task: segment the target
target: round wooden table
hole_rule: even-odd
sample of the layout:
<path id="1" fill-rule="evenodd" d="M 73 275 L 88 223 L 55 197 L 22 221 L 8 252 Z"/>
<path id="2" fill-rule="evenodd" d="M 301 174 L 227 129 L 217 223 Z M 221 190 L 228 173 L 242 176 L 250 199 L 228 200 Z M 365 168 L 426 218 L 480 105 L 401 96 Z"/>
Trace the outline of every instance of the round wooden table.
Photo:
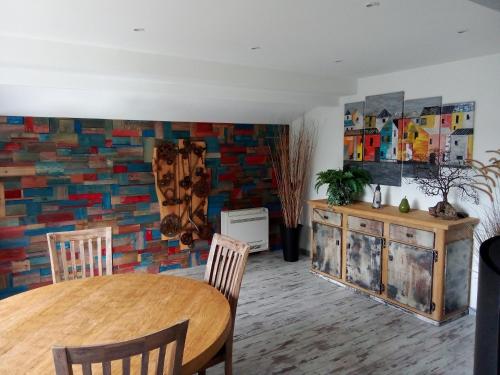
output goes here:
<path id="1" fill-rule="evenodd" d="M 55 374 L 51 349 L 55 345 L 74 346 L 100 344 L 127 340 L 158 331 L 184 319 L 189 319 L 189 323 L 183 360 L 183 374 L 193 374 L 211 358 L 222 346 L 229 332 L 231 321 L 229 304 L 222 294 L 206 283 L 186 278 L 163 275 L 137 274 L 122 274 L 62 282 L 23 293 L 0 301 L 0 374 Z"/>

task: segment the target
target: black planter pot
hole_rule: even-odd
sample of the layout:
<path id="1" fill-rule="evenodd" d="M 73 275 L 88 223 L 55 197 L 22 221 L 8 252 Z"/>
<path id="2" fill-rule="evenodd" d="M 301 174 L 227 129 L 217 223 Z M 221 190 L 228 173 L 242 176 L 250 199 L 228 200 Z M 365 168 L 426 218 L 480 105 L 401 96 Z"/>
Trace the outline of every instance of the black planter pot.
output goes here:
<path id="1" fill-rule="evenodd" d="M 484 242 L 480 247 L 479 268 L 476 327 L 474 365 L 474 375 L 487 375 L 500 374 L 500 268 L 500 236 L 496 236 Z"/>
<path id="2" fill-rule="evenodd" d="M 283 256 L 285 261 L 290 262 L 294 262 L 298 261 L 299 257 L 299 246 L 300 234 L 302 227 L 301 223 L 295 228 L 289 228 L 282 224 L 280 228 L 281 230 L 281 235 L 283 250 Z"/>

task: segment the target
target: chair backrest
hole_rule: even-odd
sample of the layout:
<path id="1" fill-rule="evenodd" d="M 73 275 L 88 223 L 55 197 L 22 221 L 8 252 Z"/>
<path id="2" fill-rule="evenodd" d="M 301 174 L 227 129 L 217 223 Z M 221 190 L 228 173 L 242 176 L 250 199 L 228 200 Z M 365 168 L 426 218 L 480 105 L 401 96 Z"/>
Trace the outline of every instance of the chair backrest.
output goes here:
<path id="1" fill-rule="evenodd" d="M 167 374 L 172 375 L 181 375 L 184 347 L 188 325 L 188 319 L 168 328 L 152 334 L 125 342 L 91 346 L 75 347 L 56 347 L 52 348 L 56 375 L 73 375 L 73 365 L 81 365 L 83 375 L 92 375 L 92 364 L 102 364 L 102 375 L 111 375 L 112 361 L 122 360 L 122 375 L 130 375 L 132 357 L 141 355 L 140 375 L 148 375 L 150 353 L 158 348 L 158 357 L 154 374 L 159 375 Z M 165 360 L 167 356 L 167 371 L 165 371 Z"/>
<path id="2" fill-rule="evenodd" d="M 47 233 L 47 237 L 52 271 L 53 282 L 56 283 L 61 281 L 82 278 L 95 276 L 96 271 L 100 277 L 103 273 L 103 242 L 105 251 L 105 269 L 106 275 L 112 275 L 112 231 L 111 227 L 96 228 L 81 230 L 62 232 Z"/>
<path id="3" fill-rule="evenodd" d="M 213 236 L 210 250 L 204 280 L 217 289 L 228 299 L 231 309 L 233 322 L 234 322 L 241 284 L 249 252 L 249 246 L 248 244 L 217 233 Z"/>

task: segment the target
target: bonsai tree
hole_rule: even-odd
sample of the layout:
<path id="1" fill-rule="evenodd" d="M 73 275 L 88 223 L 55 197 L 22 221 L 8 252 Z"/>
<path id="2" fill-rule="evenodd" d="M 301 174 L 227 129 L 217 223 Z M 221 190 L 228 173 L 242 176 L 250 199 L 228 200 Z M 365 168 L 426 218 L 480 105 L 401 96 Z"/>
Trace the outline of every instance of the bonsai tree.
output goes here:
<path id="1" fill-rule="evenodd" d="M 370 172 L 360 168 L 347 166 L 344 170 L 340 169 L 331 169 L 319 172 L 317 176 L 315 187 L 317 192 L 322 185 L 328 185 L 327 190 L 327 201 L 329 205 L 346 205 L 352 203 L 352 201 L 364 191 L 365 186 L 369 184 L 371 180 Z"/>
<path id="2" fill-rule="evenodd" d="M 450 163 L 446 153 L 440 153 L 435 161 L 436 165 L 417 165 L 415 168 L 415 178 L 409 181 L 418 185 L 419 190 L 428 196 L 441 196 L 441 201 L 435 206 L 429 208 L 429 213 L 434 216 L 446 219 L 457 219 L 459 216 L 455 208 L 449 203 L 448 198 L 451 190 L 456 190 L 461 199 L 472 201 L 478 204 L 478 192 L 474 175 L 471 168 L 471 164 L 468 160 L 462 165 L 458 165 Z"/>

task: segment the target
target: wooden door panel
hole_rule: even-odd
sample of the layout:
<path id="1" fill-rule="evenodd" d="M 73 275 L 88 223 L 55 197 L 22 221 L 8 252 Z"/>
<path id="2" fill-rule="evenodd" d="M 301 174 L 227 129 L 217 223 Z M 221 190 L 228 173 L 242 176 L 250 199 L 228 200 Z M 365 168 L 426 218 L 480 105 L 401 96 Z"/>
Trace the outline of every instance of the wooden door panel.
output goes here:
<path id="1" fill-rule="evenodd" d="M 314 246 L 312 264 L 313 269 L 341 278 L 341 254 L 342 232 L 339 228 L 315 222 L 313 222 L 313 240 Z"/>
<path id="2" fill-rule="evenodd" d="M 444 312 L 447 314 L 466 308 L 469 304 L 470 278 L 468 277 L 470 274 L 471 261 L 473 250 L 473 243 L 472 239 L 468 238 L 467 239 L 459 240 L 451 242 L 446 245 L 445 287 L 445 301 Z"/>
<path id="3" fill-rule="evenodd" d="M 381 258 L 382 242 L 381 238 L 350 231 L 348 233 L 347 248 L 346 271 L 347 273 L 346 278 L 348 282 L 355 284 L 363 288 L 371 290 L 380 293 L 381 289 Z"/>
<path id="4" fill-rule="evenodd" d="M 389 298 L 423 312 L 431 313 L 432 283 L 432 279 L 434 260 L 434 251 L 420 248 L 395 242 L 390 242 L 388 249 L 388 270 L 387 293 Z"/>

